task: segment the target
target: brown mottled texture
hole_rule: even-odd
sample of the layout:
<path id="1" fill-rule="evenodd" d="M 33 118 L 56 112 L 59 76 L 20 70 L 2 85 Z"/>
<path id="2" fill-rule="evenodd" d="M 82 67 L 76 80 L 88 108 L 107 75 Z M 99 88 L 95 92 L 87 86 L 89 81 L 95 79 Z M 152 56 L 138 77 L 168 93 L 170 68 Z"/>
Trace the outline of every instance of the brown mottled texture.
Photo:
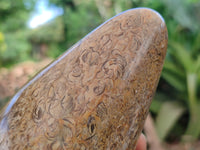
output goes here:
<path id="1" fill-rule="evenodd" d="M 167 44 L 167 30 L 164 22 L 158 13 L 152 10 L 143 8 L 126 11 L 111 19 L 92 32 L 65 53 L 46 68 L 35 77 L 16 94 L 8 105 L 1 114 L 0 131 L 0 149 L 20 150 L 22 149 L 65 150 L 134 150 L 138 137 L 140 134 L 152 100 L 161 72 L 166 52 Z"/>

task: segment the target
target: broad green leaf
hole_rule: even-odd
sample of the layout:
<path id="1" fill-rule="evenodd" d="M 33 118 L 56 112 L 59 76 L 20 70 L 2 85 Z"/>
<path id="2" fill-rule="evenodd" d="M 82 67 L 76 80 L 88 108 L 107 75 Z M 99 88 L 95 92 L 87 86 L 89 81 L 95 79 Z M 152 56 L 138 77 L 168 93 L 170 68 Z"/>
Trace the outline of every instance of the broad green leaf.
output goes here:
<path id="1" fill-rule="evenodd" d="M 172 102 L 168 101 L 168 102 L 163 103 L 158 114 L 157 119 L 156 117 L 156 122 L 155 124 L 158 135 L 162 141 L 163 140 L 167 135 L 172 127 L 173 127 L 176 122 L 184 112 L 185 110 L 185 108 L 179 103 L 174 101 Z"/>
<path id="2" fill-rule="evenodd" d="M 200 103 L 197 103 L 194 107 L 190 113 L 190 118 L 187 129 L 183 137 L 181 138 L 185 141 L 194 141 L 198 139 L 200 135 L 200 111 L 199 107 L 200 109 Z"/>
<path id="3" fill-rule="evenodd" d="M 178 68 L 176 64 L 171 61 L 166 60 L 163 67 L 163 70 L 170 72 L 176 75 L 178 79 L 179 78 L 185 78 L 185 74 L 183 73 L 183 69 L 182 71 L 179 67 Z"/>
<path id="4" fill-rule="evenodd" d="M 188 73 L 187 76 L 188 95 L 188 99 L 190 115 L 190 119 L 188 125 L 186 133 L 184 137 L 184 138 L 187 137 L 187 140 L 196 140 L 200 134 L 200 118 L 199 113 L 200 115 L 200 108 L 199 110 L 200 104 L 198 103 L 197 92 L 197 88 L 198 78 L 197 74 L 193 73 Z"/>
<path id="5" fill-rule="evenodd" d="M 194 72 L 195 68 L 194 67 L 194 63 L 192 58 L 189 52 L 179 43 L 175 42 L 171 42 L 170 45 L 171 47 L 172 45 L 173 51 L 168 51 L 175 57 L 179 64 L 183 66 L 186 72 Z"/>
<path id="6" fill-rule="evenodd" d="M 191 110 L 195 108 L 192 107 L 196 107 L 197 101 L 197 96 L 196 98 L 197 94 L 197 74 L 193 73 L 188 73 L 187 76 L 187 86 L 189 102 L 189 106 Z"/>
<path id="7" fill-rule="evenodd" d="M 183 80 L 179 80 L 181 79 L 177 77 L 179 76 L 176 76 L 173 74 L 164 70 L 163 69 L 162 76 L 171 86 L 172 86 L 179 91 L 183 91 L 182 92 L 186 90 L 186 85 L 184 81 Z"/>

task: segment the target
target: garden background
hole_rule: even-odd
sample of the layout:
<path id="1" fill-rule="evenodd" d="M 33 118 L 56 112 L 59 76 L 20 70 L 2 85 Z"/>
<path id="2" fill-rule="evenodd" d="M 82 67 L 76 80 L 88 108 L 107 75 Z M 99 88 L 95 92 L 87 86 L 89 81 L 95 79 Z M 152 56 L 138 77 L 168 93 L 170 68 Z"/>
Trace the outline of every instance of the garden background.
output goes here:
<path id="1" fill-rule="evenodd" d="M 166 57 L 164 67 L 157 91 L 150 110 L 151 114 L 150 119 L 152 119 L 151 124 L 155 130 L 157 139 L 154 139 L 165 149 L 197 150 L 200 145 L 200 1 L 198 0 L 105 0 L 50 0 L 45 2 L 47 8 L 55 10 L 54 12 L 59 14 L 52 19 L 36 27 L 32 28 L 28 24 L 33 16 L 38 13 L 38 7 L 41 0 L 1 0 L 0 3 L 0 107 L 1 109 L 17 90 L 21 87 L 35 74 L 42 68 L 68 49 L 70 47 L 99 25 L 111 17 L 127 9 L 139 7 L 148 7 L 157 10 L 163 17 L 167 25 L 169 37 L 167 56 Z M 149 140 L 150 150 L 152 145 Z"/>

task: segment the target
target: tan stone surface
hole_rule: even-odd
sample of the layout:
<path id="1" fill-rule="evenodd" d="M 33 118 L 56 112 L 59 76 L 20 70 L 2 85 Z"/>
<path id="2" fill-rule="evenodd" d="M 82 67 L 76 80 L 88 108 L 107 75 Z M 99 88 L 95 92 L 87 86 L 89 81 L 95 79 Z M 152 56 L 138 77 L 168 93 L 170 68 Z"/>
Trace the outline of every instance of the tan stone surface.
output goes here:
<path id="1" fill-rule="evenodd" d="M 102 150 L 106 149 L 119 150 L 133 150 L 138 137 L 141 132 L 146 117 L 159 79 L 162 68 L 167 46 L 167 30 L 164 22 L 160 16 L 151 9 L 133 9 L 125 12 L 113 18 L 105 23 L 88 35 L 46 68 L 35 77 L 14 96 L 10 103 L 1 115 L 0 130 L 0 149 L 52 149 L 59 150 L 63 149 L 72 150 Z"/>

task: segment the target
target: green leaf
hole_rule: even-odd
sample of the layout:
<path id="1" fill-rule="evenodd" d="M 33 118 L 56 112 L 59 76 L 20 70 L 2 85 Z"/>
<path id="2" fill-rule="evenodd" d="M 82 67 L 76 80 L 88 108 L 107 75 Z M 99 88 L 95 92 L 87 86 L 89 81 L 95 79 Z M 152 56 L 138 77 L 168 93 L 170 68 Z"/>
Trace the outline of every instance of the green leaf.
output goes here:
<path id="1" fill-rule="evenodd" d="M 182 136 L 183 141 L 195 141 L 199 138 L 200 134 L 200 115 L 199 117 L 200 111 L 200 103 L 197 103 L 193 108 L 193 109 L 190 114 L 190 121 L 189 121 L 187 129 L 183 137 Z"/>
<path id="2" fill-rule="evenodd" d="M 184 91 L 186 90 L 186 85 L 184 81 L 183 80 L 179 80 L 181 79 L 177 77 L 179 76 L 174 75 L 174 74 L 167 71 L 163 70 L 162 75 L 163 78 L 172 86 L 179 91 L 183 92 Z"/>
<path id="3" fill-rule="evenodd" d="M 166 70 L 167 70 L 173 73 L 174 74 L 175 74 L 179 77 L 184 78 L 185 77 L 182 70 L 176 66 L 176 64 L 170 61 L 166 60 L 164 64 L 164 65 L 163 69 Z"/>
<path id="4" fill-rule="evenodd" d="M 185 111 L 185 107 L 183 107 L 180 103 L 176 102 L 169 102 L 171 101 L 163 103 L 158 114 L 157 119 L 156 117 L 156 122 L 155 124 L 158 135 L 162 141 L 163 140 L 167 135 L 172 127 L 173 127 L 176 122 L 184 112 Z"/>
<path id="5" fill-rule="evenodd" d="M 196 98 L 197 94 L 197 74 L 193 73 L 188 73 L 187 75 L 187 79 L 188 95 L 189 100 L 188 103 L 189 101 L 189 106 L 191 110 L 191 112 L 194 108 L 192 107 L 196 107 L 197 101 L 197 96 Z"/>
<path id="6" fill-rule="evenodd" d="M 194 64 L 193 60 L 190 53 L 179 43 L 177 42 L 170 42 L 170 46 L 174 49 L 168 52 L 173 55 L 181 66 L 184 67 L 186 73 L 187 72 L 194 72 L 195 69 L 193 64 Z"/>
<path id="7" fill-rule="evenodd" d="M 197 74 L 193 73 L 189 73 L 191 74 L 187 74 L 188 93 L 188 101 L 190 113 L 190 119 L 188 125 L 187 130 L 184 136 L 183 137 L 184 140 L 191 141 L 197 140 L 200 134 L 200 116 L 199 118 L 200 111 L 199 106 L 200 108 L 200 103 L 198 103 L 197 94 L 197 76 L 198 78 Z"/>

